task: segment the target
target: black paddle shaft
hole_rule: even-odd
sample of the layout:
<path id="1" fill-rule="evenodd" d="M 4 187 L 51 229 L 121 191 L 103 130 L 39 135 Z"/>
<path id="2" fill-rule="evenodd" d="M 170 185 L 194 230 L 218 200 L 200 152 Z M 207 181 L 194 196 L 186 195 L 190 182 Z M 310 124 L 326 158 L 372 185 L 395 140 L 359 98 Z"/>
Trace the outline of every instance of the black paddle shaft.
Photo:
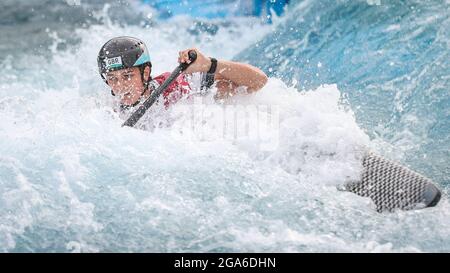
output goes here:
<path id="1" fill-rule="evenodd" d="M 151 106 L 155 103 L 158 98 L 169 85 L 184 71 L 196 60 L 197 56 L 195 51 L 192 50 L 188 52 L 190 63 L 183 63 L 179 64 L 166 80 L 155 90 L 151 94 L 149 98 L 145 100 L 143 104 L 134 112 L 131 115 L 121 126 L 128 126 L 133 127 Z"/>

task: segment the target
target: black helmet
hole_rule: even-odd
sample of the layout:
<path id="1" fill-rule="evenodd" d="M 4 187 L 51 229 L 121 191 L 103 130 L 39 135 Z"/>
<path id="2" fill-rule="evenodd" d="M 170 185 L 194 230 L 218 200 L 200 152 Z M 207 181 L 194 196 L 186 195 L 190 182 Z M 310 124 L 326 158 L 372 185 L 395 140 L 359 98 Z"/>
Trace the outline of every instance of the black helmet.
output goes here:
<path id="1" fill-rule="evenodd" d="M 139 67 L 141 71 L 141 76 L 143 76 L 143 72 L 146 65 L 151 67 L 150 56 L 147 48 L 142 40 L 131 37 L 123 36 L 114 38 L 105 43 L 100 50 L 97 58 L 99 71 L 102 78 L 105 80 L 105 74 L 110 71 L 118 70 L 126 68 Z"/>

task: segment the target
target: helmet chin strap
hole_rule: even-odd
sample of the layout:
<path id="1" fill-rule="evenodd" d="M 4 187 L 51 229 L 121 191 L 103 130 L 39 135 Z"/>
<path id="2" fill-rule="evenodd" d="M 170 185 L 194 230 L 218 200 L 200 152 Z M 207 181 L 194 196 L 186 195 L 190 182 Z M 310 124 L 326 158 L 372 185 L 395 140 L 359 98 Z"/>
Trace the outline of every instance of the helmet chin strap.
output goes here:
<path id="1" fill-rule="evenodd" d="M 142 69 L 141 72 L 141 78 L 144 86 L 143 90 L 140 95 L 137 101 L 134 103 L 130 105 L 120 104 L 120 109 L 123 110 L 127 110 L 130 108 L 137 106 L 141 101 L 143 97 L 143 96 L 148 89 L 150 85 L 150 83 L 152 79 L 150 75 L 149 76 L 147 81 L 144 81 L 144 69 Z M 111 93 L 114 95 L 113 91 L 111 89 Z"/>

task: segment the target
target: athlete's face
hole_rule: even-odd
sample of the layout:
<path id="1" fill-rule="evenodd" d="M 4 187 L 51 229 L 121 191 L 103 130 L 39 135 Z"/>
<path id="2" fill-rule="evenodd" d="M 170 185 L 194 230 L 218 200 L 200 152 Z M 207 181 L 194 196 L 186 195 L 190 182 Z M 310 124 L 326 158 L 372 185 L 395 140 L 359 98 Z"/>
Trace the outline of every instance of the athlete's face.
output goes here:
<path id="1" fill-rule="evenodd" d="M 131 68 L 123 69 L 120 70 L 108 72 L 106 76 L 107 83 L 111 88 L 113 92 L 116 96 L 120 97 L 121 103 L 127 105 L 131 105 L 135 103 L 139 99 L 141 95 L 144 90 L 144 85 L 141 77 L 139 68 L 135 67 Z M 147 66 L 144 78 L 149 74 L 149 69 Z"/>

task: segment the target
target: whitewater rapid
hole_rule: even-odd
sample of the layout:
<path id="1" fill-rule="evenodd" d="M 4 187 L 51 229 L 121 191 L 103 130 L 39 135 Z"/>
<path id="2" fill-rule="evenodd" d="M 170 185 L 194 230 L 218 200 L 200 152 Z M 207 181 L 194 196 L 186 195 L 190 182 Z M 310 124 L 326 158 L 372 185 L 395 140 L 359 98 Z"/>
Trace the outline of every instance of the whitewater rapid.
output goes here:
<path id="1" fill-rule="evenodd" d="M 5 70 L 0 77 L 0 140 L 0 250 L 6 252 L 116 252 L 218 252 L 235 251 L 266 252 L 318 251 L 333 252 L 448 251 L 450 244 L 450 212 L 447 197 L 436 207 L 423 210 L 378 214 L 369 199 L 335 189 L 344 182 L 357 179 L 361 169 L 361 154 L 367 149 L 377 149 L 379 143 L 374 143 L 356 121 L 354 111 L 336 85 L 330 84 L 309 90 L 301 90 L 294 84 L 272 77 L 263 89 L 253 95 L 240 95 L 226 102 L 215 103 L 212 94 L 202 97 L 198 106 L 215 109 L 194 120 L 189 114 L 195 106 L 184 100 L 159 118 L 170 121 L 171 126 L 147 131 L 121 127 L 123 120 L 112 109 L 115 102 L 97 72 L 96 57 L 100 46 L 111 37 L 125 35 L 139 37 L 147 43 L 153 63 L 154 75 L 174 69 L 178 50 L 193 46 L 216 58 L 230 59 L 274 29 L 277 25 L 262 25 L 248 18 L 236 18 L 232 22 L 214 21 L 218 32 L 188 32 L 195 24 L 190 18 L 180 18 L 145 26 L 116 24 L 105 17 L 104 23 L 76 29 L 73 34 L 79 41 L 62 48 L 58 45 L 67 42 L 50 29 L 44 34 L 52 37 L 51 58 L 30 53 L 21 57 L 11 55 L 0 61 Z M 258 138 L 218 130 L 223 128 L 224 116 L 210 114 L 228 109 L 234 114 L 232 121 L 248 125 L 244 130 Z M 261 118 L 249 125 L 247 112 L 256 109 L 262 115 L 278 122 L 272 124 Z"/>

